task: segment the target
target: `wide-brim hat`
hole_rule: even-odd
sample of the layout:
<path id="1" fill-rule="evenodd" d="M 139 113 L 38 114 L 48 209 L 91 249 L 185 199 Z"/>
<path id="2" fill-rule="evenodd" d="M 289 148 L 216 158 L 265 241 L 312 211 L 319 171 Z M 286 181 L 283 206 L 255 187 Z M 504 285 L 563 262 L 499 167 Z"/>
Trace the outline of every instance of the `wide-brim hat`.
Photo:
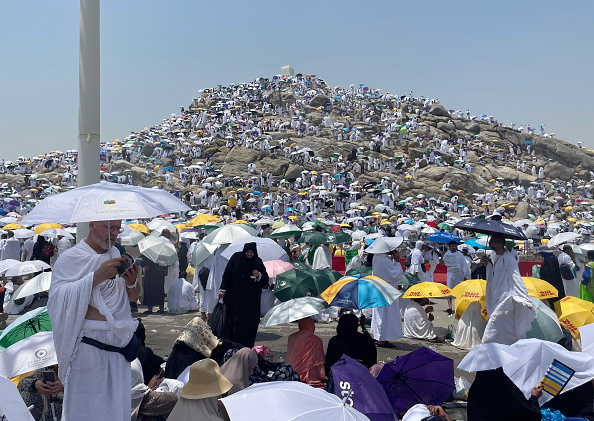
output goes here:
<path id="1" fill-rule="evenodd" d="M 187 399 L 202 399 L 219 396 L 225 393 L 231 389 L 233 385 L 229 380 L 222 375 L 219 365 L 214 360 L 206 358 L 193 363 L 190 368 L 189 381 L 184 385 L 180 391 L 180 397 Z"/>

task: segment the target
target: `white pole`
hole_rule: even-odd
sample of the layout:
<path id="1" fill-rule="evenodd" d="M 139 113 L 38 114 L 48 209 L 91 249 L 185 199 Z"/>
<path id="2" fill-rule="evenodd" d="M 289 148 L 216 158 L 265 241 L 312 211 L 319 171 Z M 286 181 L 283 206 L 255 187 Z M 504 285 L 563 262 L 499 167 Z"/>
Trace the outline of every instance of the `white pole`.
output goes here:
<path id="1" fill-rule="evenodd" d="M 99 183 L 100 129 L 100 0 L 80 0 L 80 29 L 79 52 L 79 101 L 78 120 L 79 124 L 78 137 L 78 187 Z M 88 231 L 88 224 L 78 224 L 77 235 L 77 241 L 87 237 Z"/>

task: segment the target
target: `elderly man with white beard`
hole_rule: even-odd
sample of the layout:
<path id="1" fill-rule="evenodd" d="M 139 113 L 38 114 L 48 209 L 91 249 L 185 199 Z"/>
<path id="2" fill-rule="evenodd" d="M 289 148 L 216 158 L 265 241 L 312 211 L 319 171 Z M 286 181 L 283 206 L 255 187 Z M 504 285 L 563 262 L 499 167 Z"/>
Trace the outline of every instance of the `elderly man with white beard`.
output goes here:
<path id="1" fill-rule="evenodd" d="M 121 220 L 89 222 L 89 236 L 59 256 L 53 268 L 51 285 L 49 293 L 48 310 L 52 324 L 59 367 L 59 377 L 65 387 L 63 417 L 65 421 L 102 419 L 119 420 L 131 419 L 131 373 L 130 358 L 134 359 L 136 355 L 123 355 L 137 352 L 139 342 L 134 335 L 138 322 L 132 319 L 129 302 L 134 302 L 138 299 L 139 289 L 136 281 L 138 270 L 134 263 L 122 275 L 118 275 L 118 269 L 125 259 L 113 245 L 121 229 Z"/>

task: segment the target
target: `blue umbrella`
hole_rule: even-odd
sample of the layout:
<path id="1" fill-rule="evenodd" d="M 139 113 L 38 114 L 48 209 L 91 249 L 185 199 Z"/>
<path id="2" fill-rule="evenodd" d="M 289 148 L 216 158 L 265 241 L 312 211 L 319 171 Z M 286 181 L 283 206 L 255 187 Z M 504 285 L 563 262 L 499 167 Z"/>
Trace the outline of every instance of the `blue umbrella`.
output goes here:
<path id="1" fill-rule="evenodd" d="M 172 171 L 175 169 L 171 166 L 168 166 L 163 169 L 166 171 Z"/>
<path id="2" fill-rule="evenodd" d="M 291 207 L 287 207 L 289 208 L 285 208 L 286 213 L 287 212 L 291 212 L 296 210 L 295 209 Z"/>
<path id="3" fill-rule="evenodd" d="M 331 367 L 334 383 L 334 393 L 342 399 L 346 398 L 346 404 L 350 405 L 365 415 L 372 421 L 390 421 L 398 419 L 396 414 L 383 388 L 380 384 L 371 374 L 367 368 L 360 363 L 345 354 Z"/>
<path id="4" fill-rule="evenodd" d="M 447 232 L 438 232 L 433 234 L 426 238 L 426 241 L 438 243 L 448 243 L 452 241 L 457 242 L 457 243 L 461 242 L 461 238 L 460 237 Z"/>
<path id="5" fill-rule="evenodd" d="M 489 250 L 489 248 L 485 245 L 478 242 L 477 239 L 472 239 L 467 241 L 466 240 L 465 244 L 470 246 L 476 248 L 487 250 Z"/>
<path id="6" fill-rule="evenodd" d="M 540 127 L 544 127 L 547 125 L 545 124 L 541 124 Z"/>
<path id="7" fill-rule="evenodd" d="M 480 117 L 487 117 L 487 115 L 485 114 L 481 114 Z"/>
<path id="8" fill-rule="evenodd" d="M 425 347 L 422 347 L 406 355 L 397 357 L 394 361 L 386 363 L 376 379 L 383 387 L 391 403 L 398 414 L 405 412 L 414 405 L 420 403 L 427 405 L 442 405 L 454 390 L 454 373 L 453 360 L 446 357 Z"/>
<path id="9" fill-rule="evenodd" d="M 256 195 L 260 196 L 263 194 L 259 191 L 254 191 L 253 194 Z"/>
<path id="10" fill-rule="evenodd" d="M 458 221 L 453 227 L 468 231 L 492 235 L 500 235 L 506 238 L 518 240 L 527 240 L 527 238 L 523 232 L 518 228 L 512 225 L 503 223 L 492 219 L 469 218 Z"/>
<path id="11" fill-rule="evenodd" d="M 403 224 L 414 225 L 415 221 L 414 223 L 414 220 L 410 219 L 405 219 L 403 222 L 405 223 Z"/>

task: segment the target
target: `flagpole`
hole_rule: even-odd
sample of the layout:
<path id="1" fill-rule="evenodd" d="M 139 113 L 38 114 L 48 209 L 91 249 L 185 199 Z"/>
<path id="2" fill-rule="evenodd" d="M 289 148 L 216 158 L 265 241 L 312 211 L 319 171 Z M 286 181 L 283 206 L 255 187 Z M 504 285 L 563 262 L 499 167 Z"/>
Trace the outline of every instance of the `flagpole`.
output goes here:
<path id="1" fill-rule="evenodd" d="M 77 186 L 81 187 L 99 182 L 100 148 L 100 0 L 80 0 L 79 66 L 78 150 L 78 169 Z M 88 233 L 88 224 L 78 224 L 77 235 L 77 242 L 86 237 Z"/>

